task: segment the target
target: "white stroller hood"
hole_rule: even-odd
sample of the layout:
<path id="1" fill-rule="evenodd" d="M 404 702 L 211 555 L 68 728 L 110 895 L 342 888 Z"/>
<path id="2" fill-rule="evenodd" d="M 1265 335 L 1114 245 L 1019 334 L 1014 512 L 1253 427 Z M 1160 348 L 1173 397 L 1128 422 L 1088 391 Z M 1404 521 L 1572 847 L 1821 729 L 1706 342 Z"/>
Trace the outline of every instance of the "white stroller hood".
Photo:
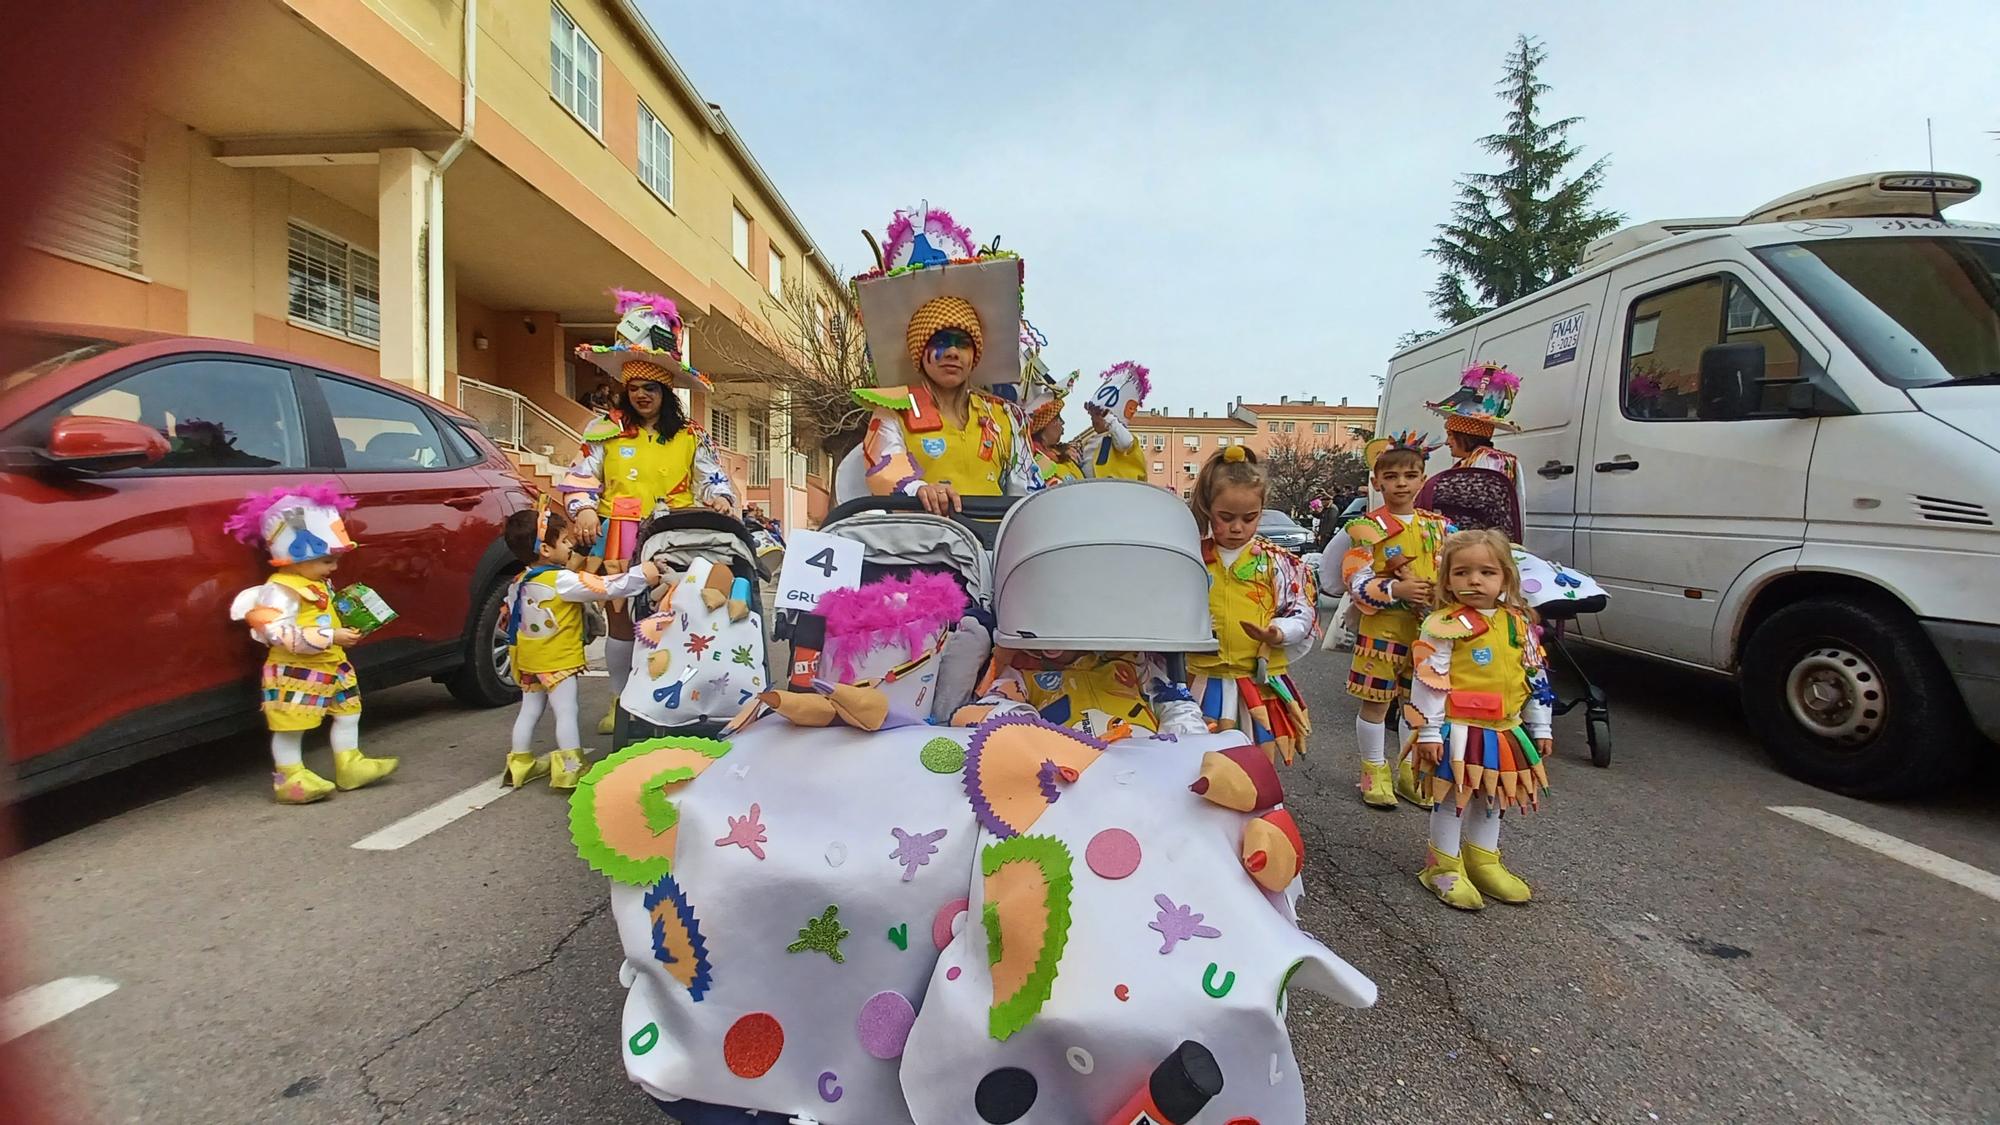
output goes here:
<path id="1" fill-rule="evenodd" d="M 996 644 L 1007 648 L 1099 651 L 1216 652 L 1208 605 L 1209 576 L 1202 558 L 1198 528 L 1183 501 L 1165 490 L 1136 481 L 1094 478 L 1035 493 L 1015 504 L 1002 523 L 996 543 L 994 570 Z"/>

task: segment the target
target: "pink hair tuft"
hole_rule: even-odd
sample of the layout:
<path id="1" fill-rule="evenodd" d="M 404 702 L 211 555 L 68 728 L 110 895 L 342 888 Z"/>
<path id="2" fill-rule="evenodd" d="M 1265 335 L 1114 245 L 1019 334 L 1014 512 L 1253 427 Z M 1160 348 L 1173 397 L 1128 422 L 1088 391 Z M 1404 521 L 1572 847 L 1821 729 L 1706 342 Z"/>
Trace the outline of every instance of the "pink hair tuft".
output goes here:
<path id="1" fill-rule="evenodd" d="M 337 484 L 330 482 L 308 484 L 284 486 L 247 497 L 224 523 L 223 532 L 246 543 L 261 544 L 264 540 L 262 525 L 264 515 L 275 505 L 286 498 L 295 497 L 342 512 L 356 506 L 354 498 L 342 492 Z"/>
<path id="2" fill-rule="evenodd" d="M 1137 398 L 1142 401 L 1150 396 L 1150 368 L 1132 361 L 1122 361 L 1106 371 L 1101 378 L 1104 383 L 1116 382 L 1121 378 L 1129 377 L 1138 389 Z"/>
<path id="3" fill-rule="evenodd" d="M 634 307 L 645 305 L 677 327 L 683 323 L 675 302 L 662 294 L 619 288 L 614 288 L 610 291 L 616 301 L 615 312 L 621 318 Z"/>

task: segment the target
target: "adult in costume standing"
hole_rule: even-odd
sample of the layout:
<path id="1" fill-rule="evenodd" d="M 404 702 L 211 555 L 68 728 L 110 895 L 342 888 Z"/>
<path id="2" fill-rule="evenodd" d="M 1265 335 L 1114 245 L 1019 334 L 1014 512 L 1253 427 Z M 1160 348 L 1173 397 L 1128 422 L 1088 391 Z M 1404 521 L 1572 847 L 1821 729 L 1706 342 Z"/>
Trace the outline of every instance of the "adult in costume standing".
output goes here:
<path id="1" fill-rule="evenodd" d="M 857 400 L 874 408 L 862 444 L 871 493 L 916 495 L 933 514 L 958 511 L 961 496 L 1021 495 L 1041 487 L 1022 410 L 984 389 L 1020 376 L 1021 262 L 1017 256 L 993 247 L 981 248 L 945 211 L 926 207 L 897 212 L 887 231 L 880 268 L 856 279 L 856 292 L 878 388 L 856 391 Z"/>
<path id="2" fill-rule="evenodd" d="M 1495 432 L 1519 432 L 1520 426 L 1508 420 L 1521 379 L 1502 365 L 1481 362 L 1468 367 L 1461 376 L 1461 388 L 1443 400 L 1426 406 L 1444 419 L 1448 444 L 1456 467 L 1491 469 L 1502 473 L 1513 483 L 1522 520 L 1527 519 L 1525 481 L 1515 456 L 1492 445 Z"/>
<path id="3" fill-rule="evenodd" d="M 617 571 L 629 564 L 641 522 L 658 513 L 701 506 L 730 515 L 737 499 L 707 434 L 688 419 L 674 387 L 712 392 L 713 384 L 680 359 L 681 319 L 673 300 L 656 294 L 614 289 L 620 319 L 614 345 L 581 345 L 576 354 L 619 380 L 621 387 L 615 412 L 586 430 L 582 450 L 560 486 L 583 539 L 595 542 L 591 554 L 603 557 L 606 570 Z M 634 626 L 622 602 L 608 606 L 609 635 L 605 659 L 612 683 L 613 707 L 599 723 L 599 734 L 612 731 L 617 697 L 630 673 Z"/>

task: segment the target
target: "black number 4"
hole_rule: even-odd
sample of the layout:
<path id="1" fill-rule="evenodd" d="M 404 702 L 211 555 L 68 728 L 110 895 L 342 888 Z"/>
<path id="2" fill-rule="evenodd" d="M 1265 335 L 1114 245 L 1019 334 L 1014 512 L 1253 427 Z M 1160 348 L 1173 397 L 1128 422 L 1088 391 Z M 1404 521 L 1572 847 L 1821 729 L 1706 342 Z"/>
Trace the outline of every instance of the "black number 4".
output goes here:
<path id="1" fill-rule="evenodd" d="M 829 547 L 807 559 L 806 564 L 821 570 L 824 577 L 830 578 L 838 568 L 834 560 L 834 551 Z"/>

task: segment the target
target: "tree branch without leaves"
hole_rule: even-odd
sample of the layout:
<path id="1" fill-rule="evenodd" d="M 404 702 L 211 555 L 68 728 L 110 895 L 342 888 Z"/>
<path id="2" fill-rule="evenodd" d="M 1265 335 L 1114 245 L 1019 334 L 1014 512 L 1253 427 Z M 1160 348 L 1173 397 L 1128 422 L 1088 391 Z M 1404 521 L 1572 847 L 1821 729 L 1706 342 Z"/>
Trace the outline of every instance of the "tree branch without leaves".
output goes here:
<path id="1" fill-rule="evenodd" d="M 716 368 L 749 376 L 769 386 L 775 399 L 789 400 L 794 448 L 822 450 L 837 462 L 858 442 L 870 411 L 853 399 L 852 391 L 872 385 L 862 330 L 850 292 L 837 295 L 808 285 L 803 278 L 786 279 L 779 294 L 763 299 L 761 322 L 743 326 L 755 347 L 726 342 L 716 347 Z"/>
<path id="2" fill-rule="evenodd" d="M 1286 512 L 1303 519 L 1313 498 L 1334 498 L 1357 492 L 1367 487 L 1368 474 L 1361 457 L 1357 453 L 1341 451 L 1333 442 L 1313 442 L 1297 433 L 1280 435 L 1272 441 L 1263 459 L 1268 481 L 1266 506 Z"/>

